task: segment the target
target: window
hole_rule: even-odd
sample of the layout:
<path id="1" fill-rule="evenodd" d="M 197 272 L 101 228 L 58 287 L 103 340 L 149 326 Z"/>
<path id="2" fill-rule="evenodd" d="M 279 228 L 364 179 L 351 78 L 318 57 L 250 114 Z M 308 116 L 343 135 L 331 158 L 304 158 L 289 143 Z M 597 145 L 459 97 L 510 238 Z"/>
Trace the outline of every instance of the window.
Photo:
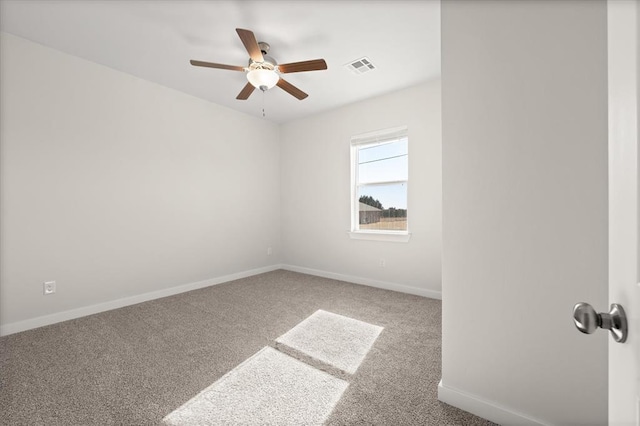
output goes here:
<path id="1" fill-rule="evenodd" d="M 351 234 L 352 238 L 361 238 L 372 239 L 371 236 L 401 236 L 400 240 L 408 241 L 407 195 L 408 175 L 408 146 L 407 127 L 401 127 L 352 137 L 351 142 L 352 172 L 352 221 Z"/>

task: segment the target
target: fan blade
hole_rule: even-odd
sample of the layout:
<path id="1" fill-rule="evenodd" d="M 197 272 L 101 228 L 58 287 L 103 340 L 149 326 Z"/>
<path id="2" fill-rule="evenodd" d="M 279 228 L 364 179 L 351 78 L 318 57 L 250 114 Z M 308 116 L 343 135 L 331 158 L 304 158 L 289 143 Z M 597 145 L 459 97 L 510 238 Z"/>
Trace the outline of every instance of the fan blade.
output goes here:
<path id="1" fill-rule="evenodd" d="M 244 71 L 244 68 L 240 66 L 237 66 L 221 64 L 207 62 L 194 60 L 190 60 L 191 65 L 195 66 L 206 67 L 221 69 L 231 70 L 238 71 Z"/>
<path id="2" fill-rule="evenodd" d="M 251 94 L 252 94 L 255 89 L 255 88 L 251 83 L 247 83 L 240 93 L 238 95 L 235 99 L 242 100 L 247 100 Z"/>
<path id="3" fill-rule="evenodd" d="M 287 73 L 300 72 L 320 70 L 327 70 L 327 65 L 324 59 L 316 59 L 312 60 L 278 65 L 278 70 L 282 73 Z"/>
<path id="4" fill-rule="evenodd" d="M 280 78 L 278 82 L 277 81 L 277 86 L 284 90 L 293 96 L 300 100 L 306 99 L 305 98 L 309 95 L 304 92 L 285 80 L 281 78 Z"/>
<path id="5" fill-rule="evenodd" d="M 236 31 L 250 56 L 253 61 L 258 62 L 263 62 L 264 60 L 263 56 L 257 41 L 253 32 L 249 30 L 241 29 L 237 28 Z"/>

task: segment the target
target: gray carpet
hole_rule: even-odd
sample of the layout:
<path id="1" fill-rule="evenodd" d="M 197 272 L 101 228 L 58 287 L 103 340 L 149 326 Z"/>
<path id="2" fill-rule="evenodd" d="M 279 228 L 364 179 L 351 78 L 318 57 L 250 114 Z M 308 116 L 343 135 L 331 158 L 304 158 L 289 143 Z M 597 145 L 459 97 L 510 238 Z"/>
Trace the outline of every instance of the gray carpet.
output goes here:
<path id="1" fill-rule="evenodd" d="M 341 378 L 354 374 L 382 330 L 382 328 L 365 322 L 321 310 L 320 309 L 283 335 L 276 339 L 276 348 L 308 363 L 315 366 L 324 365 L 331 368 L 333 374 Z"/>
<path id="2" fill-rule="evenodd" d="M 437 401 L 437 386 L 440 378 L 441 346 L 441 301 L 285 271 L 275 271 L 269 273 L 61 323 L 0 338 L 0 425 L 162 425 L 162 419 L 226 374 L 319 309 L 385 327 L 355 374 L 349 379 L 349 385 L 327 421 L 328 425 L 486 425 L 493 424 Z"/>
<path id="3" fill-rule="evenodd" d="M 239 425 L 243 426 L 264 425 L 296 426 L 303 425 L 323 425 L 349 384 L 347 382 L 310 366 L 275 349 L 267 346 L 224 376 L 191 400 L 168 415 L 164 420 L 170 426 Z"/>

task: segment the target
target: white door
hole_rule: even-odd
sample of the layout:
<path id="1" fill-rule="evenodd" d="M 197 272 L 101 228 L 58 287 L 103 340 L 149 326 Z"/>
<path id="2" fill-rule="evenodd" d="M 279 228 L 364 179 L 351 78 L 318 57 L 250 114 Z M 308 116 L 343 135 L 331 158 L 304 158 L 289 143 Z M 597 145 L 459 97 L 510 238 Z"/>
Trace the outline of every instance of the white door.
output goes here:
<path id="1" fill-rule="evenodd" d="M 639 119 L 638 110 L 640 69 L 638 65 L 640 44 L 639 40 L 640 2 L 636 0 L 610 0 L 608 4 L 609 140 L 609 302 L 622 305 L 627 314 L 629 335 L 626 342 L 621 344 L 609 339 L 609 425 L 640 425 L 640 302 L 639 219 L 638 128 Z"/>

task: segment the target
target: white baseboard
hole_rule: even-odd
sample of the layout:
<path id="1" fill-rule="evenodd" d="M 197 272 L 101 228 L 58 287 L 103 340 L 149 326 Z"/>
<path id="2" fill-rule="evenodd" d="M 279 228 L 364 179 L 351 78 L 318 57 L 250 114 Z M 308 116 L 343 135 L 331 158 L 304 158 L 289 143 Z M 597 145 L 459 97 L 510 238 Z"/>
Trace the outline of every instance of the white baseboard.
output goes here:
<path id="1" fill-rule="evenodd" d="M 498 424 L 504 425 L 550 426 L 549 424 L 509 409 L 460 390 L 446 386 L 441 380 L 438 386 L 438 399 L 443 402 Z"/>
<path id="2" fill-rule="evenodd" d="M 0 336 L 8 335 L 85 316 L 144 302 L 194 290 L 263 273 L 281 269 L 281 265 L 277 264 L 210 279 L 186 284 L 106 302 L 65 311 L 7 324 L 0 326 Z"/>
<path id="3" fill-rule="evenodd" d="M 442 299 L 442 295 L 441 291 L 430 290 L 388 282 L 330 272 L 286 264 L 281 265 L 281 269 L 332 279 L 368 286 L 426 297 L 440 300 Z"/>
<path id="4" fill-rule="evenodd" d="M 0 336 L 8 335 L 81 317 L 136 304 L 210 286 L 267 272 L 282 269 L 333 279 L 390 290 L 437 299 L 443 298 L 441 292 L 359 277 L 352 276 L 290 265 L 283 265 L 277 264 L 210 279 L 186 284 L 106 302 L 42 316 L 7 324 L 0 325 Z"/>

